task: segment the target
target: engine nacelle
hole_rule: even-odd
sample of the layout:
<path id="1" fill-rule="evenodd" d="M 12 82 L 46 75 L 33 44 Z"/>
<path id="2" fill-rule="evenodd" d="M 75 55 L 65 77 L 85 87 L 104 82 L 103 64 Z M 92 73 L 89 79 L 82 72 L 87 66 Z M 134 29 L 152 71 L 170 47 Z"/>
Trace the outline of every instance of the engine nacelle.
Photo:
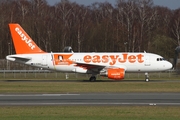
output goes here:
<path id="1" fill-rule="evenodd" d="M 125 74 L 125 70 L 121 68 L 112 68 L 110 69 L 104 70 L 100 72 L 101 77 L 102 76 L 105 76 L 109 78 L 109 79 L 120 80 L 124 79 Z"/>
<path id="2" fill-rule="evenodd" d="M 66 46 L 63 51 L 63 52 L 68 53 L 73 53 L 73 51 L 71 47 L 72 46 Z"/>

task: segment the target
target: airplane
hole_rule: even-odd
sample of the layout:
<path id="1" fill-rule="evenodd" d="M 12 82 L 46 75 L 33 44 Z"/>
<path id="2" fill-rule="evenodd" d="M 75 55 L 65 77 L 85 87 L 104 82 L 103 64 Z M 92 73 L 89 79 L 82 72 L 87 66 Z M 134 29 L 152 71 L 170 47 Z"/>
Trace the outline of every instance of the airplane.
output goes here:
<path id="1" fill-rule="evenodd" d="M 125 75 L 125 73 L 136 73 L 141 72 L 145 73 L 145 81 L 149 81 L 149 78 L 148 73 L 151 72 L 165 71 L 170 69 L 172 68 L 172 64 L 164 59 L 162 56 L 156 54 L 143 52 L 110 52 L 91 52 L 79 53 L 75 53 L 71 50 L 66 52 L 55 52 L 57 53 L 49 52 L 49 53 L 44 51 L 39 48 L 36 44 L 23 29 L 19 24 L 15 23 L 10 23 L 9 26 L 16 53 L 16 54 L 6 56 L 7 60 L 24 64 L 36 67 L 50 70 L 63 72 L 68 73 L 80 73 L 91 74 L 90 81 L 96 81 L 96 76 L 98 75 L 107 77 L 110 79 L 116 80 L 120 80 L 124 79 Z"/>

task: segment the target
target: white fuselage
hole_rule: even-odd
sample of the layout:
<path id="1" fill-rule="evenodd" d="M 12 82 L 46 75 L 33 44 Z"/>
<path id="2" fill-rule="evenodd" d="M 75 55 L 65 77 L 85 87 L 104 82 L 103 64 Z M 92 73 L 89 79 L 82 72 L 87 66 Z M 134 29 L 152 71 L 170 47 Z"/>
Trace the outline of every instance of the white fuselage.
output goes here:
<path id="1" fill-rule="evenodd" d="M 7 60 L 13 61 L 21 63 L 28 65 L 42 68 L 52 70 L 64 72 L 70 72 L 87 73 L 87 70 L 86 70 L 79 66 L 76 65 L 78 64 L 82 64 L 94 66 L 98 66 L 106 68 L 114 68 L 112 67 L 118 68 L 122 68 L 127 72 L 151 72 L 164 71 L 172 68 L 172 64 L 169 62 L 165 60 L 160 56 L 156 54 L 148 53 L 43 53 L 39 54 L 21 54 L 11 55 L 7 56 Z M 23 57 L 22 58 L 22 59 L 19 58 Z"/>

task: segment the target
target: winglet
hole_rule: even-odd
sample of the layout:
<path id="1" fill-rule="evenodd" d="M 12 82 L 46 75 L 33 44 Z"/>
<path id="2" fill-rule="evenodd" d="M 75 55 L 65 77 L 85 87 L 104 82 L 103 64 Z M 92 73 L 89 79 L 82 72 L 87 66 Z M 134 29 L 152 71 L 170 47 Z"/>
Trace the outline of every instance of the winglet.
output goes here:
<path id="1" fill-rule="evenodd" d="M 14 45 L 16 53 L 17 54 L 24 54 L 39 53 L 46 53 L 40 49 L 36 44 L 23 29 L 19 24 L 15 24 L 11 23 L 10 25 L 9 23 L 10 30 Z"/>

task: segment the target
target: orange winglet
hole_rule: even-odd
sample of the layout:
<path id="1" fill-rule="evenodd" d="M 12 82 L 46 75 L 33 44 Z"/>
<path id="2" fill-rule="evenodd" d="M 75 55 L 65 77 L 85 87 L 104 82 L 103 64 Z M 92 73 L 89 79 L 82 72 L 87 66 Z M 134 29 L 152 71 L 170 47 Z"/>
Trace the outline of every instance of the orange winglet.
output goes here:
<path id="1" fill-rule="evenodd" d="M 17 54 L 24 54 L 39 53 L 46 53 L 40 49 L 36 44 L 23 29 L 19 24 L 15 24 L 11 23 L 10 25 L 9 23 L 10 30 L 14 45 L 16 53 Z"/>

